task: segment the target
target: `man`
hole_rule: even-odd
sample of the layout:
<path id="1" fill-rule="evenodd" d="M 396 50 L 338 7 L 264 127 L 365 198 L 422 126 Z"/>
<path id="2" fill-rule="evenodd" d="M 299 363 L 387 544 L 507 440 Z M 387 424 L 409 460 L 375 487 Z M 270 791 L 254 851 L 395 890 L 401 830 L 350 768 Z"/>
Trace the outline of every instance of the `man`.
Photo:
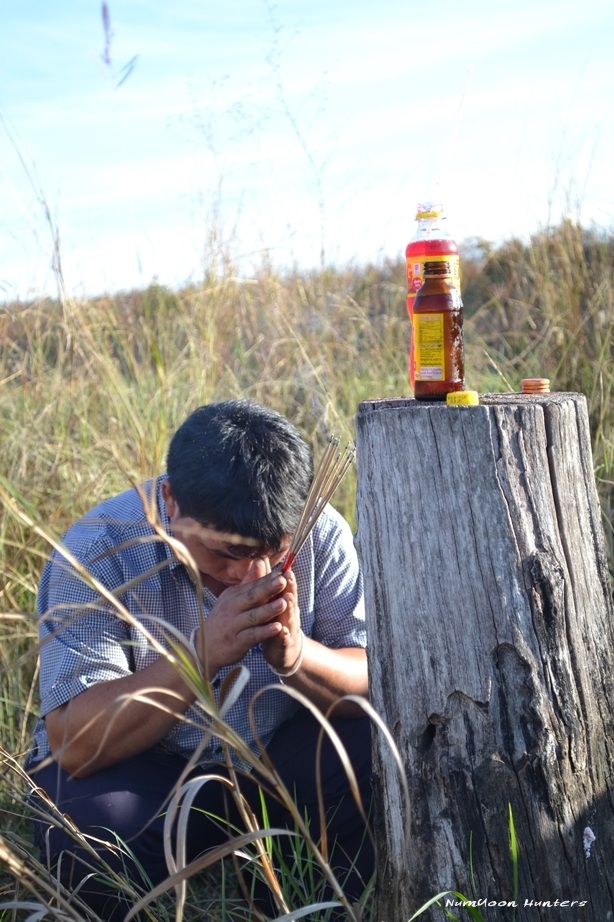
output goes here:
<path id="1" fill-rule="evenodd" d="M 316 840 L 318 808 L 315 756 L 319 724 L 291 695 L 276 691 L 253 696 L 268 685 L 282 683 L 302 693 L 323 712 L 344 695 L 368 695 L 362 582 L 349 525 L 328 505 L 289 572 L 280 568 L 298 521 L 313 475 L 310 451 L 296 430 L 282 415 L 241 399 L 203 406 L 186 418 L 170 442 L 166 475 L 102 503 L 69 529 L 64 540 L 67 555 L 54 551 L 43 572 L 38 599 L 41 646 L 41 713 L 27 767 L 35 782 L 84 833 L 103 840 L 117 836 L 129 846 L 137 862 L 127 870 L 138 881 L 139 865 L 153 884 L 166 877 L 162 820 L 169 794 L 196 753 L 198 775 L 211 766 L 224 775 L 224 741 L 210 734 L 211 722 L 185 675 L 170 658 L 159 654 L 179 634 L 189 639 L 190 657 L 218 694 L 237 663 L 247 667 L 250 681 L 224 719 L 255 752 L 259 751 L 249 717 L 250 702 L 254 702 L 256 733 L 289 791 L 313 820 Z M 329 837 L 336 845 L 333 856 L 350 898 L 357 898 L 373 871 L 373 852 L 338 758 L 329 745 L 322 760 L 322 783 L 330 818 Z M 36 824 L 37 842 L 63 882 L 78 892 L 105 919 L 122 918 L 127 906 L 90 873 L 93 861 L 69 834 L 42 821 Z M 231 835 L 209 815 L 237 820 L 221 783 L 202 787 L 188 826 L 188 861 Z M 366 810 L 369 805 L 369 725 L 359 704 L 344 700 L 334 709 L 333 724 L 342 738 L 359 780 Z M 273 798 L 267 805 L 270 825 L 293 825 Z M 258 787 L 246 778 L 240 787 L 255 811 L 259 808 Z M 122 863 L 103 843 L 94 845 L 111 868 L 122 871 Z M 246 760 L 230 748 L 230 759 L 244 769 Z M 197 576 L 186 560 L 186 550 L 197 567 Z"/>

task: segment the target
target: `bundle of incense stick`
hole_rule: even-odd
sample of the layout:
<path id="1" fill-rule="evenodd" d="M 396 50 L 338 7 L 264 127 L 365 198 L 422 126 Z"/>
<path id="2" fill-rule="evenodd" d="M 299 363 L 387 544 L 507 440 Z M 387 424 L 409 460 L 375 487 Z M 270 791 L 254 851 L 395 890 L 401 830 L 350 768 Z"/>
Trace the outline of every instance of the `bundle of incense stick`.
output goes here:
<path id="1" fill-rule="evenodd" d="M 282 563 L 281 572 L 285 572 L 291 568 L 300 550 L 316 523 L 326 504 L 330 499 L 355 458 L 355 447 L 348 444 L 343 452 L 338 451 L 339 438 L 331 435 L 326 449 L 316 469 L 309 492 L 288 552 Z"/>

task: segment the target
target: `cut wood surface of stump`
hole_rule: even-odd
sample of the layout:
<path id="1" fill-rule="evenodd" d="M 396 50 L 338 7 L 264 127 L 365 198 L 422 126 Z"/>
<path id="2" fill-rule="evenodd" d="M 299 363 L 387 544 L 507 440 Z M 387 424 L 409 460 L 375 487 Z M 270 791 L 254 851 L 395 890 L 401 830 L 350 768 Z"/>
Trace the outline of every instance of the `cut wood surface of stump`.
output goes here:
<path id="1" fill-rule="evenodd" d="M 485 920 L 614 920 L 614 628 L 611 585 L 594 477 L 586 401 L 581 394 L 543 395 L 482 395 L 479 406 L 455 407 L 406 399 L 363 401 L 357 414 L 357 540 L 364 568 L 372 703 L 392 733 L 405 767 L 411 802 L 405 803 L 398 769 L 381 735 L 375 740 L 376 832 L 383 857 L 379 870 L 378 922 L 402 922 L 439 891 L 454 890 L 481 907 Z M 510 815 L 518 844 L 517 867 L 510 851 Z M 447 905 L 460 919 L 469 918 L 454 897 Z M 426 918 L 444 918 L 443 910 L 434 908 Z"/>

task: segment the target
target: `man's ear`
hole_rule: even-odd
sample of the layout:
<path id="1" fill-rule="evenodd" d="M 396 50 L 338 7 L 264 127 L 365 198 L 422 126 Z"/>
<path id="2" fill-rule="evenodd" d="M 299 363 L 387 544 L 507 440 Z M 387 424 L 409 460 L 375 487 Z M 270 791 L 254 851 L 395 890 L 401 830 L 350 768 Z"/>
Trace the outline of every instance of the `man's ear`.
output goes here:
<path id="1" fill-rule="evenodd" d="M 178 506 L 171 489 L 170 480 L 166 477 L 162 482 L 161 486 L 163 499 L 164 499 L 166 512 L 171 521 L 178 513 Z"/>

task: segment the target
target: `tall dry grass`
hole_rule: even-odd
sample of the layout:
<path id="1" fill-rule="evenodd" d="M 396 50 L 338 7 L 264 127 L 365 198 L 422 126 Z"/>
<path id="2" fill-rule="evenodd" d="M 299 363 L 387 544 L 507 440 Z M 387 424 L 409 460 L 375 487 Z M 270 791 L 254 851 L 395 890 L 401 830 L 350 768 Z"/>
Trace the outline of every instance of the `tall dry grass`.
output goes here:
<path id="1" fill-rule="evenodd" d="M 24 752 L 36 707 L 36 656 L 34 612 L 37 579 L 50 545 L 41 532 L 59 536 L 74 519 L 104 497 L 163 471 L 169 437 L 190 410 L 211 400 L 244 395 L 271 406 L 293 418 L 317 451 L 331 431 L 349 440 L 356 405 L 363 397 L 399 393 L 405 385 L 407 329 L 404 316 L 392 306 L 403 296 L 397 282 L 385 272 L 305 275 L 282 278 L 267 270 L 254 279 L 240 279 L 228 270 L 176 295 L 154 285 L 146 291 L 82 302 L 42 302 L 5 309 L 0 316 L 0 417 L 3 426 L 2 479 L 4 503 L 0 528 L 1 550 L 0 627 L 4 632 L 6 668 L 0 677 L 0 716 L 3 747 L 18 760 Z M 14 764 L 4 760 L 2 800 L 5 830 L 19 844 L 24 836 Z M 335 503 L 353 519 L 353 473 L 339 487 Z"/>
<path id="2" fill-rule="evenodd" d="M 405 306 L 405 275 L 402 263 L 352 270 L 280 275 L 265 265 L 253 278 L 238 278 L 229 260 L 200 284 L 174 294 L 160 287 L 88 301 L 39 302 L 0 308 L 0 418 L 2 449 L 0 464 L 4 501 L 0 508 L 0 734 L 5 752 L 19 760 L 26 747 L 36 707 L 35 593 L 48 543 L 30 522 L 42 522 L 49 533 L 58 537 L 75 518 L 103 498 L 162 471 L 170 434 L 190 410 L 207 401 L 243 395 L 273 407 L 293 419 L 317 451 L 330 431 L 351 439 L 356 406 L 364 398 L 408 395 L 407 364 L 409 332 Z M 535 235 L 527 245 L 513 239 L 497 250 L 483 243 L 463 252 L 463 296 L 466 308 L 466 365 L 468 386 L 483 392 L 517 390 L 522 377 L 547 376 L 555 390 L 581 391 L 587 395 L 596 473 L 611 561 L 614 557 L 613 408 L 614 247 L 611 238 L 568 223 Z M 11 759 L 4 759 L 0 781 L 1 835 L 26 842 L 19 775 Z M 334 503 L 354 523 L 354 474 L 341 485 Z M 0 878 L 0 902 L 13 892 L 12 878 Z M 211 918 L 232 918 L 232 902 Z"/>

